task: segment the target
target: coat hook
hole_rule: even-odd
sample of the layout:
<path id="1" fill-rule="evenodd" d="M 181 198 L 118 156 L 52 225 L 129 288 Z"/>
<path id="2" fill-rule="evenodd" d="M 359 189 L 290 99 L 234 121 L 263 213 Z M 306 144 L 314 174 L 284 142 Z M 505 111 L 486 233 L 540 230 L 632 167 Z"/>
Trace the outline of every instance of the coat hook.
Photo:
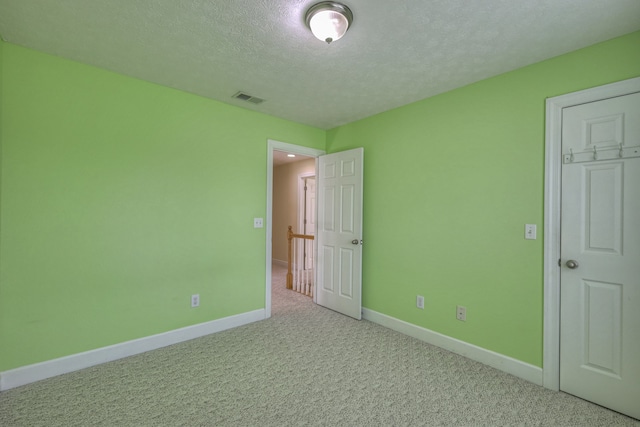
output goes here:
<path id="1" fill-rule="evenodd" d="M 596 160 L 598 159 L 598 155 L 595 145 L 593 148 L 593 159 Z"/>

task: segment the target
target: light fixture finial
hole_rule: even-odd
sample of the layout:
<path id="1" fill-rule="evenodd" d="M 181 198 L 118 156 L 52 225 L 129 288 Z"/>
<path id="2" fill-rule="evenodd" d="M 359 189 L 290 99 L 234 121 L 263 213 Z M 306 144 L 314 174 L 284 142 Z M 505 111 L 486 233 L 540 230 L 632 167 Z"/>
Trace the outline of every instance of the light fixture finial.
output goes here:
<path id="1" fill-rule="evenodd" d="M 329 1 L 325 1 L 313 5 L 307 12 L 305 16 L 305 22 L 315 37 L 329 44 L 330 43 L 341 38 L 346 32 L 351 25 L 353 20 L 353 15 L 350 9 L 346 6 L 340 3 Z"/>

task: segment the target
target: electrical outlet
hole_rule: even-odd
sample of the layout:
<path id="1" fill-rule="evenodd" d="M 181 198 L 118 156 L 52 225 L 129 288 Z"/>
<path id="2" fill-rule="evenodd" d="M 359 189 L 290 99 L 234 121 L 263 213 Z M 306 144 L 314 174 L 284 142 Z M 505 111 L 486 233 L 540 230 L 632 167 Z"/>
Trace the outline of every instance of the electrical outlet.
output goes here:
<path id="1" fill-rule="evenodd" d="M 466 307 L 462 306 L 457 306 L 456 309 L 456 316 L 457 320 L 464 321 L 466 321 Z"/>
<path id="2" fill-rule="evenodd" d="M 263 228 L 263 218 L 254 218 L 254 228 Z"/>
<path id="3" fill-rule="evenodd" d="M 200 302 L 199 295 L 200 294 L 195 294 L 191 296 L 191 307 L 193 308 L 198 307 Z"/>
<path id="4" fill-rule="evenodd" d="M 420 295 L 417 295 L 416 302 L 416 304 L 417 308 L 422 309 L 424 309 L 424 297 Z"/>

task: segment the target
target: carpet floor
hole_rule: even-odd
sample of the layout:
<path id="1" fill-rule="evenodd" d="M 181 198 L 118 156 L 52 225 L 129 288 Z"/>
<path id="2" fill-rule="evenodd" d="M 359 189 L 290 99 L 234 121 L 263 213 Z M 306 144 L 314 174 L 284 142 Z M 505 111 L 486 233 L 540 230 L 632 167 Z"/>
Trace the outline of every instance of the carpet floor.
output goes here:
<path id="1" fill-rule="evenodd" d="M 310 298 L 284 289 L 284 269 L 274 264 L 272 318 L 219 333 L 20 387 L 0 393 L 0 426 L 390 426 L 640 426 L 638 421 L 564 393 L 551 391 L 500 371 L 366 321 L 357 321 L 313 304 Z"/>

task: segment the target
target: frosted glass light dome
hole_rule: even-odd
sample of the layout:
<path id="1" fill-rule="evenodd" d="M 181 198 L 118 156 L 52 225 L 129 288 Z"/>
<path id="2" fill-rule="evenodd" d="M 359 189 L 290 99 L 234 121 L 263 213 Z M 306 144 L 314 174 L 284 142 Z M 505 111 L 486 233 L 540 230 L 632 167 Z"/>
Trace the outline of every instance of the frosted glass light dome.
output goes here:
<path id="1" fill-rule="evenodd" d="M 306 18 L 306 23 L 316 38 L 323 41 L 330 43 L 343 37 L 350 25 L 353 19 L 353 15 L 349 8 L 339 3 L 331 2 L 322 2 L 313 6 L 307 11 Z"/>

